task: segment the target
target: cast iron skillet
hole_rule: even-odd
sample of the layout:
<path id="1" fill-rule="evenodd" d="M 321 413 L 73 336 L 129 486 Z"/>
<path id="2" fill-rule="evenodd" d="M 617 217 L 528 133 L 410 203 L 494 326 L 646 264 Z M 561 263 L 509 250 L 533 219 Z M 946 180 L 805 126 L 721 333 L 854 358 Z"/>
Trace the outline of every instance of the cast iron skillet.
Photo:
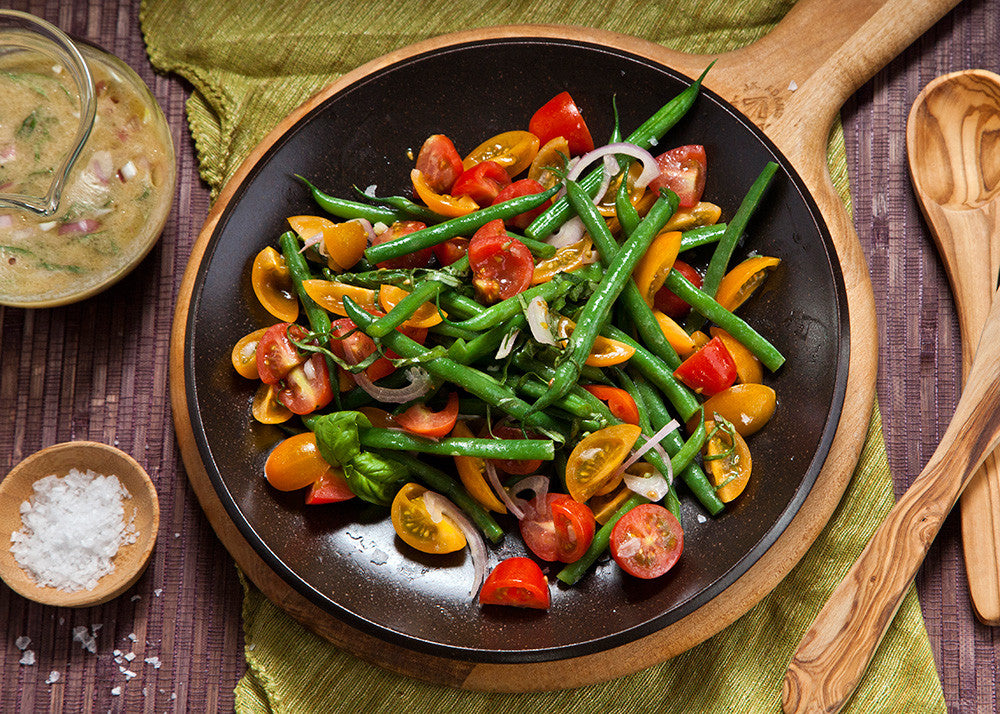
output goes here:
<path id="1" fill-rule="evenodd" d="M 481 607 L 469 595 L 473 567 L 465 553 L 443 557 L 420 555 L 397 540 L 384 510 L 352 502 L 326 507 L 303 508 L 303 493 L 282 494 L 268 487 L 260 475 L 269 448 L 285 435 L 280 429 L 253 423 L 248 406 L 257 385 L 236 375 L 229 364 L 230 349 L 242 335 L 274 321 L 261 310 L 250 289 L 249 272 L 254 255 L 287 229 L 286 216 L 317 212 L 305 188 L 292 177 L 298 172 L 335 195 L 352 196 L 352 185 L 376 185 L 383 194 L 408 193 L 409 151 L 433 133 L 446 132 L 459 147 L 473 147 L 488 136 L 526 124 L 532 110 L 568 88 L 598 138 L 611 134 L 611 97 L 615 96 L 626 133 L 690 83 L 670 70 L 628 53 L 572 41 L 523 39 L 469 43 L 426 54 L 378 72 L 333 96 L 300 120 L 263 157 L 224 212 L 199 271 L 189 315 L 187 343 L 188 402 L 202 459 L 232 519 L 269 565 L 309 600 L 361 629 L 410 647 L 439 654 L 501 662 L 568 657 L 607 648 L 673 623 L 722 591 L 770 546 L 802 502 L 824 460 L 843 402 L 849 346 L 843 286 L 835 253 L 815 206 L 791 167 L 786 164 L 749 229 L 751 250 L 782 257 L 784 267 L 742 314 L 785 353 L 788 364 L 768 380 L 779 394 L 780 406 L 772 422 L 751 440 L 755 471 L 749 490 L 720 518 L 705 519 L 699 506 L 684 493 L 685 552 L 678 566 L 666 577 L 648 582 L 624 576 L 613 563 L 606 563 L 575 588 L 553 587 L 553 606 L 548 613 Z M 767 160 L 784 161 L 761 132 L 708 91 L 669 136 L 670 146 L 703 142 L 711 162 L 705 196 L 732 213 Z M 482 67 L 505 68 L 503 80 L 482 93 Z M 513 534 L 492 559 L 525 553 Z"/>

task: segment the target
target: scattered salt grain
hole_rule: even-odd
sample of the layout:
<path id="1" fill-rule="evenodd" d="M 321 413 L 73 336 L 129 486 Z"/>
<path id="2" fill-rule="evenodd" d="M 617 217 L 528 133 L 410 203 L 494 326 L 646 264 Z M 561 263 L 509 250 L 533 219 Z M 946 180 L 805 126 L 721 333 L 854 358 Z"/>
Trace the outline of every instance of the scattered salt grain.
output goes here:
<path id="1" fill-rule="evenodd" d="M 154 666 L 154 668 L 159 669 L 162 663 L 158 657 L 154 656 L 145 658 L 145 662 Z"/>
<path id="2" fill-rule="evenodd" d="M 798 86 L 796 82 L 793 79 L 788 86 L 788 90 L 793 92 L 797 90 Z"/>
<path id="3" fill-rule="evenodd" d="M 58 671 L 52 670 L 49 675 L 45 681 L 46 684 L 52 684 L 58 681 L 60 677 L 60 673 Z"/>
<path id="4" fill-rule="evenodd" d="M 30 637 L 24 636 L 19 636 L 15 641 L 15 646 L 20 650 L 24 650 L 30 645 L 31 641 Z"/>
<path id="5" fill-rule="evenodd" d="M 697 513 L 697 519 L 699 523 L 703 523 L 707 521 L 707 519 L 704 515 L 699 513 L 698 515 Z"/>
<path id="6" fill-rule="evenodd" d="M 134 652 L 129 652 L 124 655 L 125 660 L 130 662 L 134 660 L 136 656 Z"/>
<path id="7" fill-rule="evenodd" d="M 131 602 L 136 602 L 140 600 L 141 600 L 141 595 L 135 594 L 137 595 L 133 595 L 130 599 Z"/>
<path id="8" fill-rule="evenodd" d="M 124 667 L 120 667 L 120 671 L 125 675 L 127 681 L 139 675 L 137 673 L 131 670 Z"/>
<path id="9" fill-rule="evenodd" d="M 121 692 L 121 688 L 120 686 L 116 686 L 111 689 L 111 694 L 114 696 L 120 696 Z"/>
<path id="10" fill-rule="evenodd" d="M 158 597 L 162 594 L 163 590 L 162 588 L 158 588 L 154 590 L 154 596 Z"/>
<path id="11" fill-rule="evenodd" d="M 32 650 L 28 649 L 23 652 L 22 656 L 19 661 L 20 664 L 25 665 L 35 665 L 35 654 Z"/>
<path id="12" fill-rule="evenodd" d="M 101 577 L 114 570 L 113 559 L 122 544 L 137 542 L 137 534 L 134 523 L 125 521 L 123 499 L 131 497 L 114 474 L 109 476 L 72 469 L 64 478 L 52 474 L 34 483 L 32 498 L 20 505 L 22 528 L 12 533 L 10 550 L 21 567 L 41 586 L 51 586 L 67 592 L 93 589 Z"/>
<path id="13" fill-rule="evenodd" d="M 127 637 L 127 639 L 132 640 L 130 641 L 135 642 L 137 641 L 137 637 L 134 633 L 130 633 Z"/>
<path id="14" fill-rule="evenodd" d="M 73 640 L 80 643 L 82 649 L 86 650 L 92 653 L 96 653 L 96 629 L 93 634 L 86 626 L 75 626 L 72 632 L 73 636 Z"/>
<path id="15" fill-rule="evenodd" d="M 113 650 L 113 656 L 115 657 L 119 657 L 122 655 L 122 651 L 118 649 L 114 649 L 116 650 Z"/>

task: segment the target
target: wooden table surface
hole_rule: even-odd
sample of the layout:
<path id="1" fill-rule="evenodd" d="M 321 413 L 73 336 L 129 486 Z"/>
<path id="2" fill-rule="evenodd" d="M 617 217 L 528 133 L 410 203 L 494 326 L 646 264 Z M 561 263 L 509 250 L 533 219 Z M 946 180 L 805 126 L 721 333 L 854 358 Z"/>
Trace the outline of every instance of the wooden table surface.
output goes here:
<path id="1" fill-rule="evenodd" d="M 160 539 L 148 571 L 128 594 L 101 607 L 60 611 L 30 603 L 0 584 L 0 711 L 215 711 L 233 708 L 233 689 L 244 668 L 240 622 L 241 591 L 232 561 L 215 537 L 188 486 L 173 433 L 167 383 L 168 343 L 174 303 L 189 251 L 209 208 L 208 190 L 199 180 L 183 107 L 191 88 L 178 79 L 153 74 L 138 27 L 138 0 L 16 0 L 3 5 L 42 16 L 68 32 L 100 44 L 129 63 L 150 86 L 168 118 L 178 152 L 179 182 L 175 204 L 160 243 L 138 269 L 111 290 L 74 306 L 34 311 L 0 307 L 0 474 L 37 449 L 63 440 L 91 439 L 117 445 L 141 461 L 155 481 L 161 499 Z M 960 377 L 959 329 L 946 277 L 914 199 L 905 163 L 905 121 L 912 101 L 923 86 L 939 74 L 974 66 L 1000 72 L 1000 0 L 967 0 L 870 81 L 844 106 L 843 115 L 856 226 L 869 261 L 878 310 L 880 359 L 878 392 L 897 495 L 904 490 L 931 455 L 957 402 Z M 996 712 L 1000 667 L 1000 631 L 978 624 L 969 605 L 957 512 L 948 519 L 916 581 L 949 711 Z M 73 628 L 97 629 L 95 654 L 73 640 Z M 16 639 L 29 637 L 36 664 L 23 666 Z"/>

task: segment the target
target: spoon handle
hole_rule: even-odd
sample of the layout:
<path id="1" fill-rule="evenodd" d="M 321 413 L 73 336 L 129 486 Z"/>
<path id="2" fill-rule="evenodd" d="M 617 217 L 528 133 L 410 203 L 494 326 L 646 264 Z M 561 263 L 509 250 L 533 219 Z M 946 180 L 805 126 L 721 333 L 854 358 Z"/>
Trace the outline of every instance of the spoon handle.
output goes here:
<path id="1" fill-rule="evenodd" d="M 805 634 L 786 672 L 781 703 L 786 714 L 839 712 L 854 691 L 902 601 L 908 587 L 946 517 L 977 468 L 1000 439 L 1000 291 L 994 297 L 975 360 L 954 415 L 937 449 L 919 476 L 888 515 L 851 569 L 835 590 Z"/>

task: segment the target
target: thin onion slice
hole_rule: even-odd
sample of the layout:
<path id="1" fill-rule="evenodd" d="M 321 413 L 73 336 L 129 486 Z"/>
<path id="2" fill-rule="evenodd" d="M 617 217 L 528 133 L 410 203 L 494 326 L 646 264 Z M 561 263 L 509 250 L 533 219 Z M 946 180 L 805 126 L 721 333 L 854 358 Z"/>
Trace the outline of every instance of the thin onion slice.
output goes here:
<path id="1" fill-rule="evenodd" d="M 585 228 L 583 223 L 579 216 L 574 215 L 562 224 L 563 225 L 545 241 L 557 249 L 579 242 L 582 238 L 585 232 Z"/>
<path id="2" fill-rule="evenodd" d="M 644 169 L 634 183 L 636 188 L 645 188 L 649 183 L 660 175 L 660 170 L 655 158 L 647 151 L 633 144 L 625 142 L 616 142 L 595 149 L 582 156 L 580 160 L 567 175 L 567 180 L 576 180 L 588 165 L 600 159 L 623 155 L 629 156 L 640 161 Z M 617 162 L 612 163 L 605 161 L 602 183 L 610 182 L 612 173 L 617 169 Z M 595 202 L 602 198 L 607 189 L 607 184 L 597 194 Z"/>
<path id="3" fill-rule="evenodd" d="M 653 502 L 657 502 L 664 498 L 669 490 L 669 485 L 665 477 L 657 471 L 653 471 L 650 475 L 644 476 L 634 474 L 626 472 L 623 479 L 627 488 L 635 493 L 643 496 Z"/>
<path id="4" fill-rule="evenodd" d="M 486 474 L 489 482 L 497 496 L 504 504 L 510 513 L 519 520 L 523 519 L 525 514 L 523 510 L 514 500 L 500 482 L 496 469 L 489 459 L 484 459 Z"/>
<path id="5" fill-rule="evenodd" d="M 524 512 L 524 516 L 529 516 L 539 508 L 544 508 L 547 494 L 549 489 L 549 478 L 543 475 L 533 475 L 523 479 L 510 489 L 510 492 L 516 494 L 528 490 L 532 491 L 534 497 L 528 500 L 514 497 L 514 501 Z M 536 502 L 536 509 L 529 508 L 532 501 Z"/>
<path id="6" fill-rule="evenodd" d="M 556 344 L 551 331 L 550 322 L 550 317 L 546 301 L 541 296 L 536 296 L 529 303 L 525 311 L 526 318 L 532 335 L 536 342 L 541 344 L 552 345 Z"/>
<path id="7" fill-rule="evenodd" d="M 408 369 L 405 376 L 411 381 L 409 385 L 399 388 L 389 388 L 376 385 L 364 372 L 350 373 L 357 385 L 376 400 L 387 403 L 404 403 L 418 398 L 428 393 L 432 387 L 432 381 L 428 372 L 420 367 L 413 367 Z M 351 351 L 347 350 L 347 359 L 354 364 L 358 364 Z"/>
<path id="8" fill-rule="evenodd" d="M 615 478 L 620 474 L 624 474 L 626 484 L 630 489 L 642 495 L 647 495 L 641 490 L 637 490 L 629 484 L 629 478 L 642 480 L 637 485 L 641 488 L 658 492 L 662 487 L 664 496 L 673 480 L 673 476 L 671 463 L 660 443 L 667 435 L 679 427 L 679 422 L 672 420 L 659 430 L 638 449 L 631 454 L 618 468 L 615 473 Z M 625 473 L 628 468 L 645 455 L 647 451 L 655 448 L 662 457 L 667 466 L 669 474 L 656 474 L 663 482 L 662 486 L 647 479 L 652 477 L 642 477 L 630 475 Z"/>
<path id="9" fill-rule="evenodd" d="M 465 515 L 448 499 L 442 495 L 432 491 L 427 491 L 423 496 L 423 501 L 433 522 L 438 523 L 444 517 L 450 518 L 462 532 L 467 541 L 474 570 L 474 579 L 470 594 L 474 598 L 485 580 L 485 566 L 487 558 L 485 543 L 479 532 Z"/>
<path id="10" fill-rule="evenodd" d="M 516 342 L 517 338 L 520 334 L 520 330 L 514 329 L 504 337 L 499 346 L 495 358 L 498 360 L 506 358 L 512 351 Z"/>

